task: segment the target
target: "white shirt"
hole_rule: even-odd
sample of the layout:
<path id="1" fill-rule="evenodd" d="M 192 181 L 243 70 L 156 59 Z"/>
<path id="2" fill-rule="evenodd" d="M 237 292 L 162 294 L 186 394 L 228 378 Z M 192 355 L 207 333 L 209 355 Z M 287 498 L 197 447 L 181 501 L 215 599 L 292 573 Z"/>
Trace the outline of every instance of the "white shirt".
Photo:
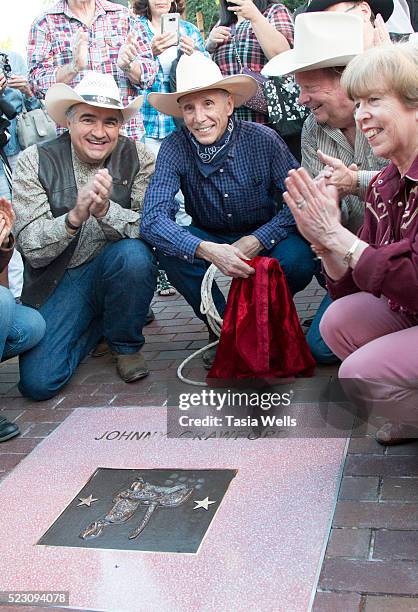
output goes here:
<path id="1" fill-rule="evenodd" d="M 406 0 L 394 0 L 394 10 L 391 16 L 387 22 L 386 21 L 386 26 L 389 32 L 398 33 L 400 34 L 413 33 L 413 29 L 411 24 L 409 7 Z"/>

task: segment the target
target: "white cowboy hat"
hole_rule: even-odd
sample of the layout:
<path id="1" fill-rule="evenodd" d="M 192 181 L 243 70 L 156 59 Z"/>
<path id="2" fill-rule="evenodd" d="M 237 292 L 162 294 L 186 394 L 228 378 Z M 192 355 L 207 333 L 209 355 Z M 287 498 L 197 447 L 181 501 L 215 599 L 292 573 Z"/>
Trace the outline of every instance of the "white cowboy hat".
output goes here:
<path id="1" fill-rule="evenodd" d="M 369 6 L 374 15 L 381 14 L 384 22 L 388 21 L 394 10 L 394 0 L 365 0 Z M 304 8 L 304 12 L 313 12 L 324 11 L 330 7 L 340 2 L 340 0 L 308 0 L 308 1 Z"/>
<path id="2" fill-rule="evenodd" d="M 242 75 L 230 76 L 224 78 L 217 64 L 200 52 L 195 51 L 192 55 L 182 55 L 178 63 L 176 73 L 176 93 L 150 93 L 148 97 L 149 103 L 160 112 L 171 116 L 182 117 L 178 102 L 180 98 L 190 93 L 214 89 L 221 89 L 230 93 L 233 97 L 235 107 L 240 106 L 257 93 L 257 82 L 252 76 Z"/>
<path id="3" fill-rule="evenodd" d="M 264 67 L 261 72 L 264 76 L 281 76 L 287 74 L 328 67 L 343 66 L 347 65 L 354 57 L 363 52 L 364 48 L 363 39 L 363 22 L 360 16 L 341 13 L 327 12 L 319 12 L 315 13 L 303 13 L 298 15 L 295 20 L 294 39 L 294 48 L 281 53 L 270 60 Z"/>
<path id="4" fill-rule="evenodd" d="M 79 103 L 84 103 L 93 106 L 103 108 L 116 109 L 121 111 L 124 124 L 128 121 L 135 115 L 142 104 L 143 96 L 136 97 L 128 106 L 124 107 L 121 101 L 119 89 L 112 75 L 90 71 L 88 71 L 82 79 L 74 88 L 74 89 L 63 83 L 57 83 L 51 86 L 47 92 L 45 98 L 45 103 L 46 109 L 49 114 L 56 123 L 65 126 L 67 125 L 66 111 L 73 105 Z"/>

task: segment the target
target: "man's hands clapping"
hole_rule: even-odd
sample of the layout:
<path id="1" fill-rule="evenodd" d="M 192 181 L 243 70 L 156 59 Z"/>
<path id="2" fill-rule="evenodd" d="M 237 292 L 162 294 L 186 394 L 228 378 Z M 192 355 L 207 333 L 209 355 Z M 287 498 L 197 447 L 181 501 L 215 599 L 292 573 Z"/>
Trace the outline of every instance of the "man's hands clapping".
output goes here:
<path id="1" fill-rule="evenodd" d="M 132 32 L 129 32 L 127 36 L 126 41 L 120 48 L 118 55 L 117 62 L 117 66 L 123 71 L 127 72 L 131 70 L 131 65 L 136 59 L 140 53 L 140 49 L 139 44 Z"/>
<path id="2" fill-rule="evenodd" d="M 75 71 L 79 72 L 88 68 L 88 33 L 83 30 L 83 28 L 79 28 L 76 33 L 73 39 L 72 48 L 73 63 L 72 65 Z"/>
<path id="3" fill-rule="evenodd" d="M 107 169 L 100 169 L 95 175 L 92 180 L 79 191 L 76 206 L 69 212 L 68 219 L 72 225 L 79 227 L 91 216 L 98 218 L 102 218 L 106 215 L 109 208 L 109 200 L 112 188 L 112 178 Z"/>

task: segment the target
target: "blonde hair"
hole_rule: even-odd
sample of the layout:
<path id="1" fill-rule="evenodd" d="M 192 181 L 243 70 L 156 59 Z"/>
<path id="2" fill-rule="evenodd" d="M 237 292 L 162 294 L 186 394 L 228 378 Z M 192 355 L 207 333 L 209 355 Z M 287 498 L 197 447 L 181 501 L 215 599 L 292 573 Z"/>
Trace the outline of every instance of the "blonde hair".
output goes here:
<path id="1" fill-rule="evenodd" d="M 391 91 L 403 101 L 406 106 L 414 108 L 418 107 L 418 37 L 412 36 L 410 42 L 373 47 L 351 60 L 342 76 L 341 85 L 346 91 L 349 98 L 353 100 L 362 97 L 367 97 L 370 93 Z"/>

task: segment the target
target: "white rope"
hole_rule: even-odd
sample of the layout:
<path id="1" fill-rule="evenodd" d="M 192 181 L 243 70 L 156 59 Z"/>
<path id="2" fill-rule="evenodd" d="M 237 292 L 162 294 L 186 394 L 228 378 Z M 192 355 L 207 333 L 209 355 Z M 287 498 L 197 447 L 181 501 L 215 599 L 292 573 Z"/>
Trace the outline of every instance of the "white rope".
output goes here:
<path id="1" fill-rule="evenodd" d="M 209 326 L 216 336 L 219 338 L 220 336 L 223 320 L 220 316 L 212 299 L 212 286 L 215 275 L 218 270 L 213 263 L 208 269 L 202 281 L 201 290 L 201 303 L 200 312 L 206 316 Z M 185 359 L 180 365 L 177 370 L 177 375 L 180 380 L 185 383 L 197 386 L 207 386 L 206 382 L 192 380 L 185 378 L 182 374 L 183 368 L 193 359 L 207 350 L 217 345 L 220 340 L 216 340 L 201 348 Z"/>

